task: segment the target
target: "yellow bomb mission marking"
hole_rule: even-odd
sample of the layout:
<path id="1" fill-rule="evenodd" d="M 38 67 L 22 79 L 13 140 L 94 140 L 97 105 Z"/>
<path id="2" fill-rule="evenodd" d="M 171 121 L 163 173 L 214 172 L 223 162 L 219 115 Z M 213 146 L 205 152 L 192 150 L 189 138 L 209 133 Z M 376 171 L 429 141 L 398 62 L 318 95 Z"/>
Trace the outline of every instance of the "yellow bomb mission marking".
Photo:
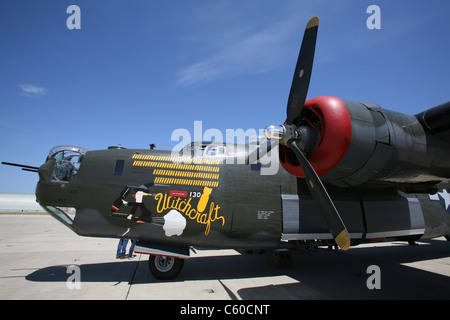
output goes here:
<path id="1" fill-rule="evenodd" d="M 197 208 L 193 208 L 191 202 L 192 198 L 186 201 L 179 197 L 173 197 L 166 194 L 159 193 L 155 195 L 155 200 L 159 201 L 155 210 L 159 213 L 169 210 L 175 209 L 190 219 L 195 221 L 200 224 L 206 225 L 205 235 L 209 235 L 211 223 L 217 220 L 221 220 L 224 227 L 225 222 L 225 218 L 219 215 L 219 211 L 220 207 L 213 202 L 210 203 L 209 210 L 202 212 L 206 209 L 206 205 L 209 199 L 209 195 L 211 192 L 210 188 L 205 187 L 203 194 L 198 203 Z"/>

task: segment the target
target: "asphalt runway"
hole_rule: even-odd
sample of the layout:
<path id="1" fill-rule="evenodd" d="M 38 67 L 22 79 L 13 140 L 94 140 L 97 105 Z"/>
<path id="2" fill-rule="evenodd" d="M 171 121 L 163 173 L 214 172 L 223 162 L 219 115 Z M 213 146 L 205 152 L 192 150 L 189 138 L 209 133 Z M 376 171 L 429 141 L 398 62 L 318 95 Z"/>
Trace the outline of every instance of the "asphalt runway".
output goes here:
<path id="1" fill-rule="evenodd" d="M 129 300 L 141 299 L 158 300 L 279 300 L 340 299 L 450 299 L 450 243 L 443 238 L 418 242 L 414 247 L 402 242 L 358 246 L 350 248 L 347 252 L 331 250 L 323 247 L 306 249 L 302 248 L 292 252 L 292 264 L 288 266 L 275 266 L 269 263 L 271 252 L 250 254 L 234 250 L 196 250 L 191 259 L 187 260 L 182 271 L 176 279 L 169 281 L 161 281 L 154 278 L 147 267 L 148 255 L 138 255 L 133 260 L 115 260 L 117 240 L 113 239 L 80 237 L 49 216 L 38 216 L 0 215 L 0 299 L 106 299 Z M 366 282 L 373 283 L 374 275 L 367 267 L 374 265 L 379 268 L 377 282 L 381 289 L 369 289 Z M 73 282 L 75 274 L 79 275 L 80 282 Z"/>

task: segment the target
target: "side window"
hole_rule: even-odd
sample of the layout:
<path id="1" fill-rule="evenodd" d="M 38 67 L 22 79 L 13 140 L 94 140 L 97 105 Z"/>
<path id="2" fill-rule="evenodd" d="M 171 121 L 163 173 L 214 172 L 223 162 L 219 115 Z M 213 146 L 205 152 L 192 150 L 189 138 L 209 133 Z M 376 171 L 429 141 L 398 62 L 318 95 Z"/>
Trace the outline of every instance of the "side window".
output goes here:
<path id="1" fill-rule="evenodd" d="M 201 145 L 198 149 L 196 154 L 195 156 L 199 157 L 203 157 L 205 155 L 205 151 L 207 147 L 207 145 Z"/>
<path id="2" fill-rule="evenodd" d="M 206 152 L 206 155 L 210 156 L 223 155 L 225 154 L 225 148 L 224 146 L 212 145 L 214 146 L 209 146 Z"/>
<path id="3" fill-rule="evenodd" d="M 125 161 L 123 160 L 117 160 L 115 164 L 114 171 L 114 176 L 121 176 L 123 172 Z"/>

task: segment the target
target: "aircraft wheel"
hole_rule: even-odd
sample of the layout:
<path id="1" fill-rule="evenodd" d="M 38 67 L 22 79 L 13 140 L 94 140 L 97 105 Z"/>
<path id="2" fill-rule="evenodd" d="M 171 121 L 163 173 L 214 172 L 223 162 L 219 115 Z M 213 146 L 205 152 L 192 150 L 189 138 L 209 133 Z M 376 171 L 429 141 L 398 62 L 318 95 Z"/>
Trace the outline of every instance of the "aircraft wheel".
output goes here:
<path id="1" fill-rule="evenodd" d="M 163 280 L 167 280 L 172 279 L 178 275 L 182 268 L 184 264 L 184 259 L 177 258 L 166 256 L 150 255 L 149 260 L 149 267 L 152 274 L 158 279 Z"/>

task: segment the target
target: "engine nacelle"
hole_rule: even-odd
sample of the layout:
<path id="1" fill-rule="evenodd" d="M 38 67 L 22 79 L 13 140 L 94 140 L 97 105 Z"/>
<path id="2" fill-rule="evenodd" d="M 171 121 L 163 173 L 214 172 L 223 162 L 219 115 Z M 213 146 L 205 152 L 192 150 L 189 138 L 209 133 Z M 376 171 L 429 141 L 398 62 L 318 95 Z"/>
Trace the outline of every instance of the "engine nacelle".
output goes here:
<path id="1" fill-rule="evenodd" d="M 408 188 L 420 183 L 422 189 L 425 182 L 432 185 L 449 182 L 450 174 L 450 144 L 433 135 L 423 127 L 416 117 L 383 109 L 374 103 L 364 102 L 353 102 L 329 96 L 321 96 L 306 101 L 303 113 L 303 122 L 309 123 L 314 129 L 320 132 L 320 138 L 309 157 L 309 161 L 323 181 L 343 187 L 349 187 L 359 185 L 369 181 L 392 185 L 408 185 Z M 280 147 L 280 162 L 287 171 L 299 177 L 303 177 L 303 172 L 291 150 L 285 147 Z"/>

